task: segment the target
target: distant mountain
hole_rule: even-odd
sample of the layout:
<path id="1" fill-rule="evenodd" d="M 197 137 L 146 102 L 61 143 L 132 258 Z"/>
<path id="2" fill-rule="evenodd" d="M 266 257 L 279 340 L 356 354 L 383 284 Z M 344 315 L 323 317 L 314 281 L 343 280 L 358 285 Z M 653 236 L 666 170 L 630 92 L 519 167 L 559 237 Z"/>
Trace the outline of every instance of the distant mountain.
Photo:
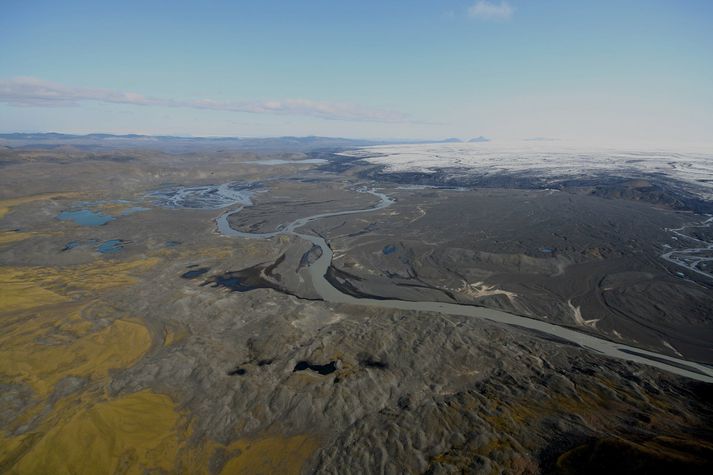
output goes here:
<path id="1" fill-rule="evenodd" d="M 306 137 L 245 138 L 235 137 L 201 137 L 155 136 L 135 134 L 119 135 L 100 133 L 81 135 L 54 133 L 9 133 L 0 135 L 0 144 L 14 148 L 54 148 L 58 146 L 72 146 L 84 149 L 145 148 L 173 152 L 248 150 L 278 150 L 305 151 L 321 149 L 338 149 L 387 144 L 394 142 L 339 138 L 310 136 Z"/>
<path id="2" fill-rule="evenodd" d="M 176 153 L 198 151 L 229 151 L 233 150 L 260 151 L 310 151 L 324 149 L 344 149 L 375 145 L 461 142 L 460 138 L 451 138 L 437 141 L 415 140 L 375 140 L 312 136 L 299 137 L 291 136 L 259 138 L 155 136 L 135 134 L 118 135 L 102 133 L 80 135 L 56 133 L 9 133 L 0 135 L 0 146 L 8 146 L 12 148 L 55 148 L 59 146 L 71 146 L 84 149 L 146 148 Z"/>
<path id="3" fill-rule="evenodd" d="M 469 140 L 468 142 L 471 143 L 478 143 L 489 142 L 492 140 L 482 135 L 481 136 L 475 137 Z"/>

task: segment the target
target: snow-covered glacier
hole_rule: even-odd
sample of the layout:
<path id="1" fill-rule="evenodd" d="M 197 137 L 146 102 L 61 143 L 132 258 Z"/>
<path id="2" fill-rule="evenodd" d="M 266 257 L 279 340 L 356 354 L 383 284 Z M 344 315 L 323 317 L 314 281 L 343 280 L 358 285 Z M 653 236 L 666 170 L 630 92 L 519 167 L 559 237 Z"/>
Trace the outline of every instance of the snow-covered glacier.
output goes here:
<path id="1" fill-rule="evenodd" d="M 372 164 L 384 166 L 382 173 L 415 173 L 432 174 L 445 172 L 475 174 L 482 177 L 525 174 L 532 177 L 559 179 L 582 179 L 600 176 L 616 176 L 629 179 L 656 178 L 685 185 L 687 191 L 707 201 L 713 201 L 713 150 L 678 151 L 657 149 L 615 148 L 569 145 L 551 141 L 535 142 L 501 144 L 496 142 L 480 143 L 442 143 L 374 146 L 343 152 L 344 156 L 362 159 Z"/>

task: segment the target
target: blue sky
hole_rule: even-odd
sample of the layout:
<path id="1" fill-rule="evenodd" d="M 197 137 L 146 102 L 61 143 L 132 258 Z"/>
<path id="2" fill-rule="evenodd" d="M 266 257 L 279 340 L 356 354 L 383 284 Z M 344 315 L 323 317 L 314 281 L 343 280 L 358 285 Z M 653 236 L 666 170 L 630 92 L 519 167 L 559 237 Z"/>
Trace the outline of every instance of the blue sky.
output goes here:
<path id="1" fill-rule="evenodd" d="M 425 138 L 486 136 L 505 140 L 538 137 L 599 141 L 711 142 L 713 123 L 713 1 L 673 1 L 456 0 L 366 1 L 124 1 L 120 2 L 4 0 L 0 5 L 0 131 L 125 132 L 163 134 L 263 136 L 286 135 Z"/>

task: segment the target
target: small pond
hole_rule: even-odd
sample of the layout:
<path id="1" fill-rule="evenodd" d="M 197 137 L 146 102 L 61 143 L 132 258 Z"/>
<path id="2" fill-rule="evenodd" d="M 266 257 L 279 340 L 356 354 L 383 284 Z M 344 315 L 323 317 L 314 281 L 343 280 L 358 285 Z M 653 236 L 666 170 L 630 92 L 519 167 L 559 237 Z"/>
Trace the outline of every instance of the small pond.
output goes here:
<path id="1" fill-rule="evenodd" d="M 72 221 L 79 225 L 84 226 L 95 227 L 103 225 L 115 219 L 111 216 L 98 212 L 92 211 L 88 209 L 81 209 L 83 210 L 69 211 L 62 211 L 57 215 L 57 219 L 64 221 Z"/>

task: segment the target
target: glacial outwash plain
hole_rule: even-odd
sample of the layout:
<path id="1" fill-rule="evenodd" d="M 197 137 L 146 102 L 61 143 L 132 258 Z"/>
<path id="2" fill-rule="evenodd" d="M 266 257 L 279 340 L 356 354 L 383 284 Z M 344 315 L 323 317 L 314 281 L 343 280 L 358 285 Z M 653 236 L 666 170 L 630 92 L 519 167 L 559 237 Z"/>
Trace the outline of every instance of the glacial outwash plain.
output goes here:
<path id="1" fill-rule="evenodd" d="M 122 473 L 261 474 L 430 473 L 579 474 L 598 473 L 707 474 L 713 471 L 713 155 L 707 152 L 634 149 L 571 149 L 553 142 L 496 143 L 376 144 L 334 139 L 184 139 L 172 137 L 7 134 L 0 137 L 0 474 Z"/>

